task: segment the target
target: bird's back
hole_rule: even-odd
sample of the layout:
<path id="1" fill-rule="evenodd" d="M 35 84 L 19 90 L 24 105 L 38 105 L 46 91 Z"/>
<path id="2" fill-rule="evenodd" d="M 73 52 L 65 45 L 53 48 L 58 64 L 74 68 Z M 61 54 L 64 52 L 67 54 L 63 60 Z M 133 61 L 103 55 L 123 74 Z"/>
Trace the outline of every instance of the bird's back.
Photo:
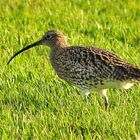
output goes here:
<path id="1" fill-rule="evenodd" d="M 102 88 L 109 88 L 120 86 L 120 82 L 127 81 L 136 80 L 140 80 L 140 69 L 128 63 L 127 63 L 118 57 L 118 56 L 103 49 L 92 47 L 82 47 L 76 46 L 78 47 L 71 47 L 63 48 L 54 52 L 51 53 L 51 61 L 52 65 L 59 76 L 60 77 L 70 83 L 77 86 L 82 87 L 95 87 L 95 88 L 99 86 Z M 113 84 L 113 83 L 117 83 L 117 86 Z M 119 81 L 119 83 L 118 83 L 115 81 Z"/>

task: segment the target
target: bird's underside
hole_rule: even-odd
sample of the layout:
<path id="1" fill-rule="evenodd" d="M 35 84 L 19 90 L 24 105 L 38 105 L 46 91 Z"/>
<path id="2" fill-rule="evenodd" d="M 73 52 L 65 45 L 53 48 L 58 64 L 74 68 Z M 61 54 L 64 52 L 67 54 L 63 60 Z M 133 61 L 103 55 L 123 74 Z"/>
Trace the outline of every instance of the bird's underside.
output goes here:
<path id="1" fill-rule="evenodd" d="M 52 64 L 58 75 L 63 79 L 72 84 L 81 88 L 95 89 L 96 90 L 112 88 L 122 88 L 122 87 L 127 89 L 128 83 L 132 83 L 136 80 L 140 80 L 140 69 L 131 65 L 131 64 L 127 63 L 114 54 L 111 53 L 102 49 L 91 47 L 70 47 L 65 49 L 64 49 L 59 53 L 61 54 L 53 55 L 52 53 L 54 60 L 53 58 Z"/>

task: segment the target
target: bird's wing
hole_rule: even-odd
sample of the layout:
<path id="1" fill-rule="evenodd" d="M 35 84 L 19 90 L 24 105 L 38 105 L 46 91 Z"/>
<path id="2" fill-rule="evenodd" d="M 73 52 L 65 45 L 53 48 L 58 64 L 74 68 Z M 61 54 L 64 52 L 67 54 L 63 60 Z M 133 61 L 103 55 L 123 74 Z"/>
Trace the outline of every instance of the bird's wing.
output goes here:
<path id="1" fill-rule="evenodd" d="M 130 67 L 134 67 L 132 65 L 126 62 L 116 55 L 110 52 L 103 49 L 91 47 L 89 47 L 89 51 L 91 54 L 91 56 L 94 55 L 96 61 L 100 61 L 97 63 L 99 63 L 98 67 L 100 68 L 103 73 L 103 74 L 107 74 L 108 76 L 108 78 L 116 80 L 126 80 L 130 78 L 131 80 L 130 73 Z"/>
<path id="2" fill-rule="evenodd" d="M 131 80 L 131 76 L 130 72 L 133 67 L 132 65 L 126 62 L 116 55 L 110 52 L 100 48 L 90 47 L 75 47 L 74 51 L 72 48 L 70 49 L 71 53 L 72 58 L 73 57 L 70 61 L 74 61 L 72 60 L 75 59 L 75 62 L 79 61 L 78 62 L 84 67 L 85 67 L 87 73 L 92 73 L 89 71 L 93 70 L 97 77 L 107 79 L 122 80 L 126 80 L 130 78 Z"/>
<path id="3" fill-rule="evenodd" d="M 110 77 L 117 80 L 140 80 L 140 68 L 138 68 L 138 67 L 128 63 L 128 62 L 125 61 L 121 59 L 121 58 L 114 54 L 110 52 L 103 49 L 90 47 L 89 50 L 91 51 L 88 51 L 94 54 L 92 55 L 95 55 L 98 60 L 99 61 L 101 62 L 100 67 L 102 64 L 102 68 L 104 66 L 105 68 L 109 68 L 109 69 L 111 73 L 110 72 Z"/>
<path id="4" fill-rule="evenodd" d="M 120 58 L 120 57 L 115 54 L 100 48 L 91 47 L 87 48 L 91 51 L 88 51 L 94 54 L 98 57 L 100 57 L 100 60 L 107 62 L 110 64 L 112 64 L 117 66 L 121 66 L 128 65 L 126 66 L 131 65 Z"/>

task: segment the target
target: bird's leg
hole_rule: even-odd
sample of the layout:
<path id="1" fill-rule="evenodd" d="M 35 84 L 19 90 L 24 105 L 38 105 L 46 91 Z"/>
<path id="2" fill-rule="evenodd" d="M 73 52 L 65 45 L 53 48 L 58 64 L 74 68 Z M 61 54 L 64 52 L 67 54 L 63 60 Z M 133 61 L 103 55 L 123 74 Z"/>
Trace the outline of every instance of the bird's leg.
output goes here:
<path id="1" fill-rule="evenodd" d="M 102 90 L 102 94 L 104 99 L 105 110 L 106 109 L 107 111 L 108 107 L 109 104 L 108 103 L 107 90 L 107 89 L 103 89 L 105 90 Z"/>
<path id="2" fill-rule="evenodd" d="M 85 89 L 83 90 L 82 88 L 82 91 L 85 101 L 88 102 L 88 98 L 87 100 L 89 94 L 90 94 L 89 90 Z"/>

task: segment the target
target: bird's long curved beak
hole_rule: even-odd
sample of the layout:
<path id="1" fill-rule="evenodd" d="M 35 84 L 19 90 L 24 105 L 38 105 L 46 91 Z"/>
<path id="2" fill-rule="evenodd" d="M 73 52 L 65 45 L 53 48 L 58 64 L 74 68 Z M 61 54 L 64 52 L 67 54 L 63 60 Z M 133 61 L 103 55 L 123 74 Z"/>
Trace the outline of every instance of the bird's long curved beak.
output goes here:
<path id="1" fill-rule="evenodd" d="M 16 53 L 11 57 L 7 63 L 7 66 L 12 60 L 12 59 L 21 53 L 31 48 L 36 46 L 44 44 L 43 43 L 44 39 L 42 39 L 32 44 L 27 46 Z"/>

